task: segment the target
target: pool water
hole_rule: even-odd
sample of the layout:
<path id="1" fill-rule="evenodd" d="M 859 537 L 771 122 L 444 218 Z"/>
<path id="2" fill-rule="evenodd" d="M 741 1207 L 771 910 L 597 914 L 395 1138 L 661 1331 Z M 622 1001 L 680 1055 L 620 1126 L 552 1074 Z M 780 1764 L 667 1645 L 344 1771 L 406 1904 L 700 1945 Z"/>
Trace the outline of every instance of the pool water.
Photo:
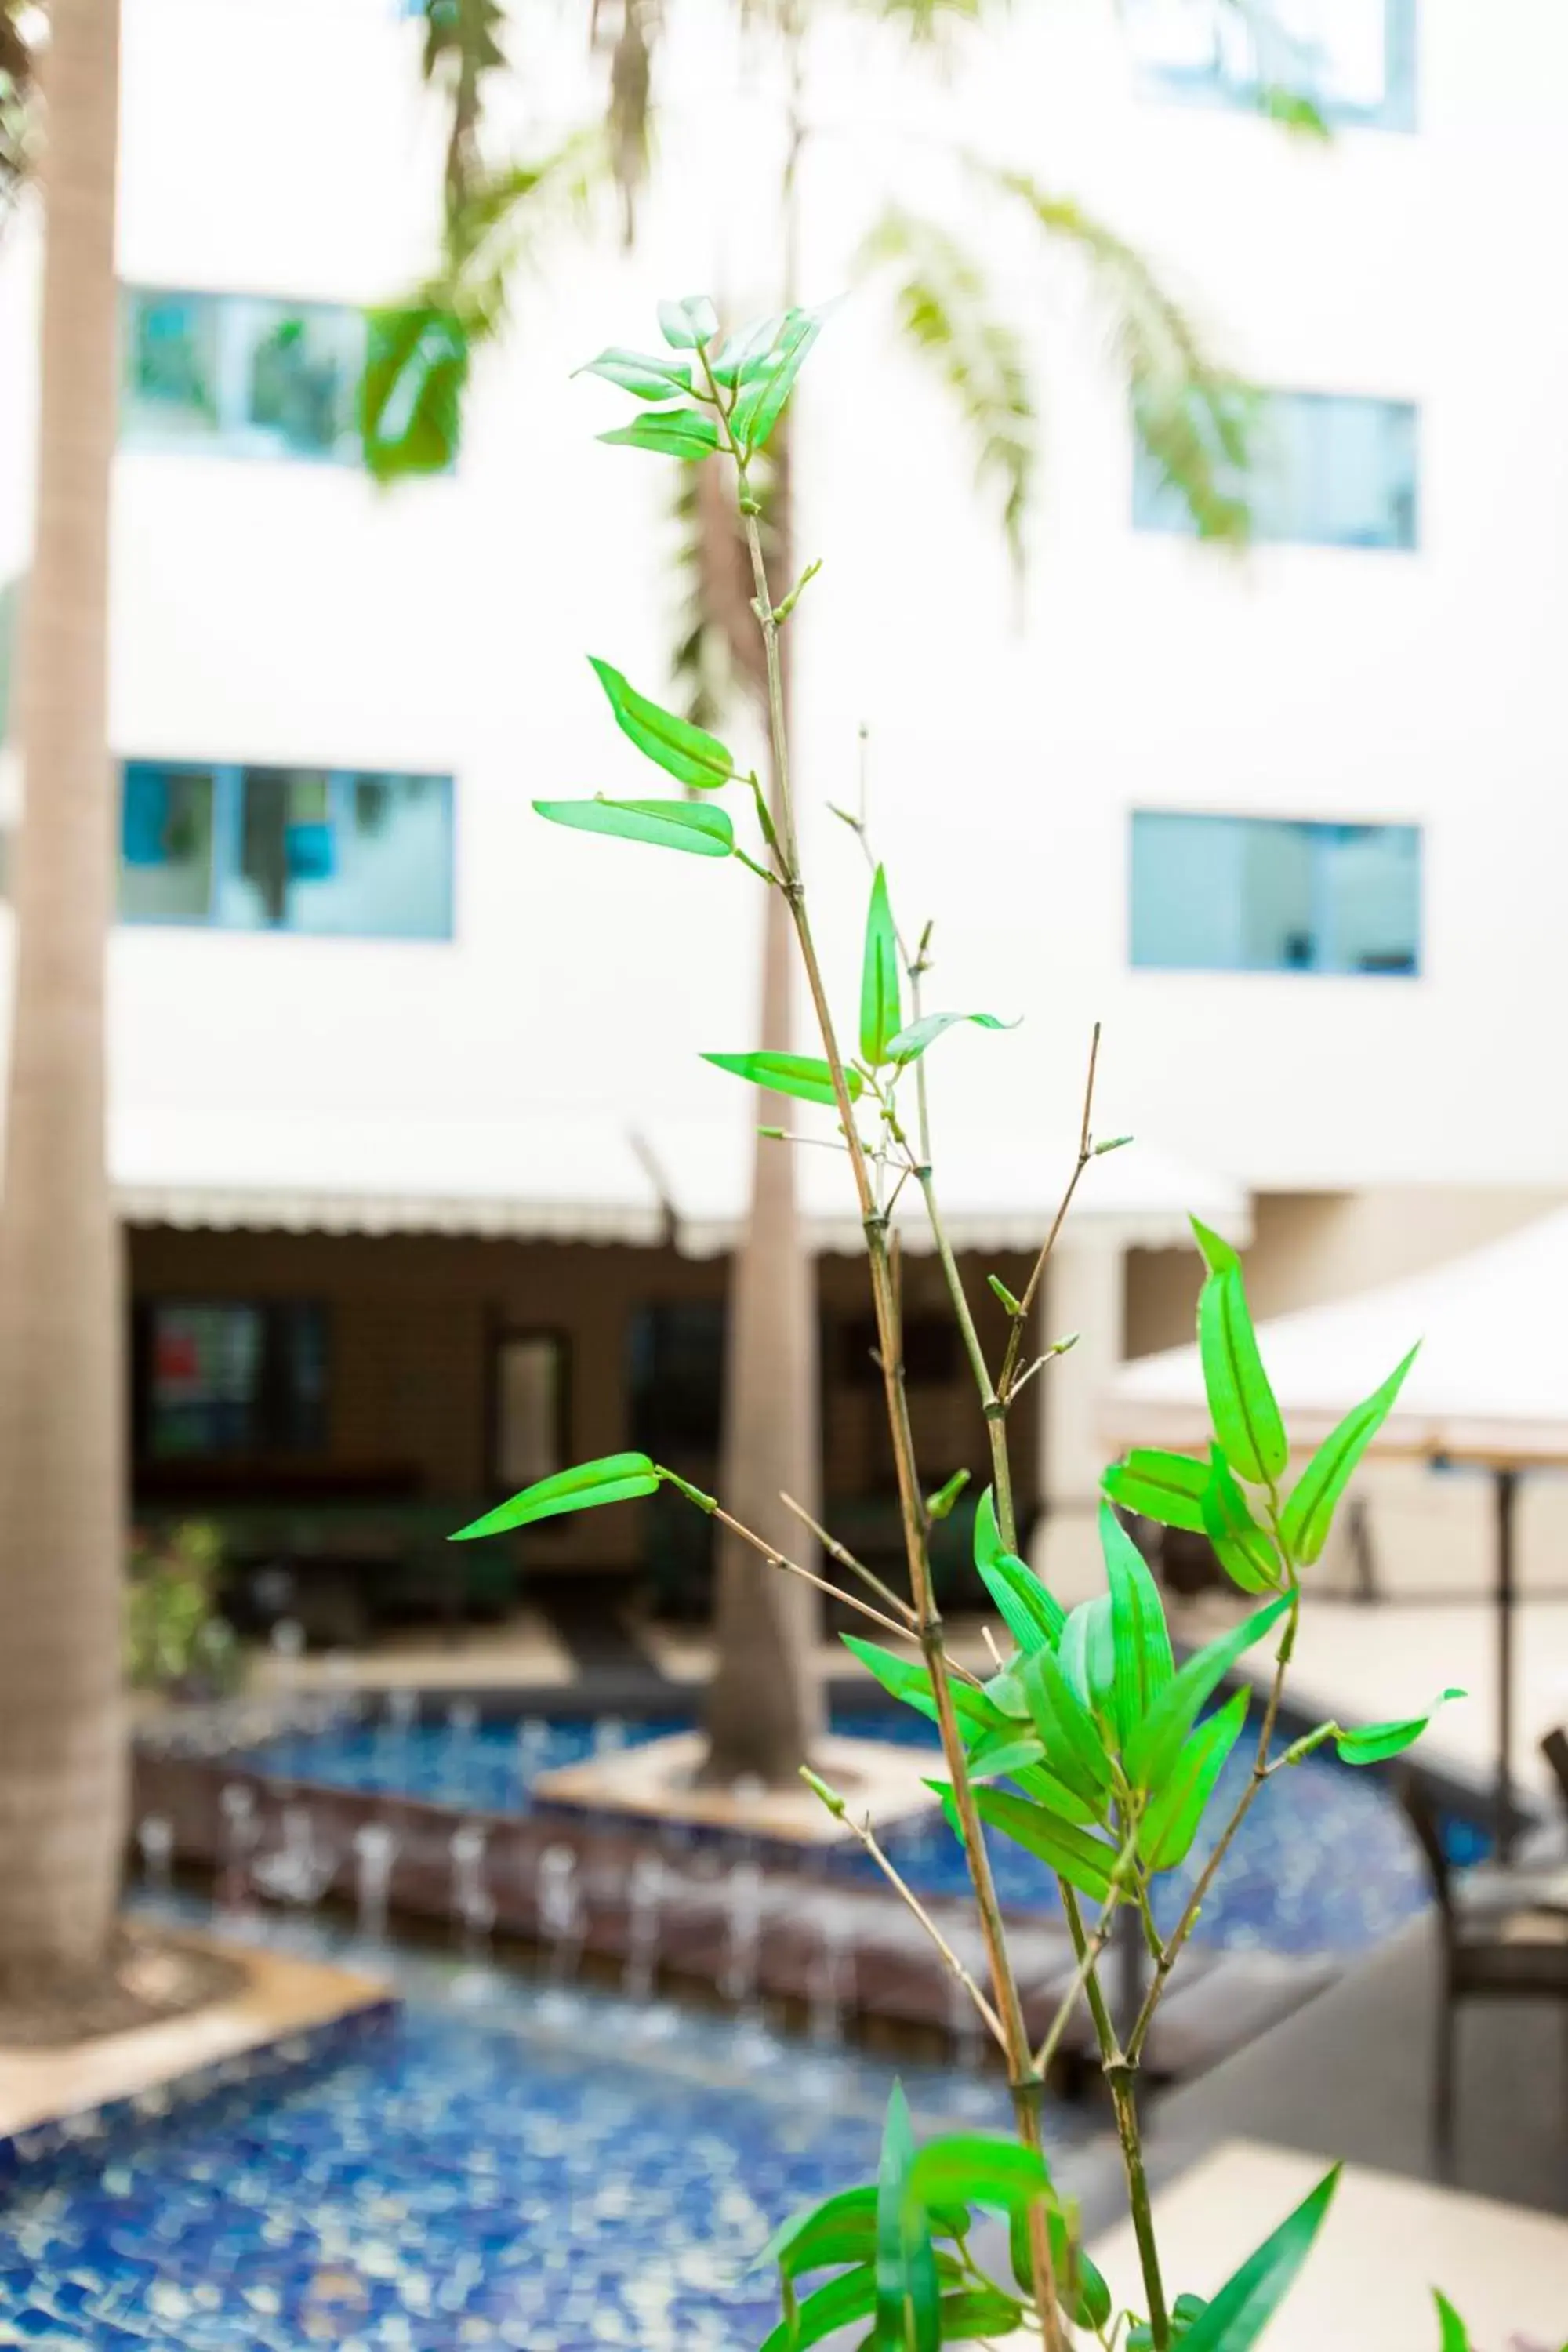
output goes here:
<path id="1" fill-rule="evenodd" d="M 1385 1939 L 1430 1899 L 1423 1861 L 1387 1782 L 1378 1769 L 1356 1771 L 1320 1754 L 1270 1781 L 1244 1823 L 1200 1918 L 1194 1939 L 1215 1946 L 1301 1955 L 1353 1954 Z M 459 1706 L 412 1724 L 348 1721 L 270 1741 L 245 1760 L 277 1779 L 419 1796 L 469 1811 L 516 1812 L 531 1810 L 531 1780 L 540 1772 L 582 1759 L 608 1738 L 629 1746 L 686 1726 L 668 1720 L 605 1724 L 585 1717 L 556 1721 L 474 1720 Z M 939 1815 L 902 1828 L 888 1827 L 882 1842 L 910 1883 L 922 1895 L 963 1895 L 969 1883 L 959 1847 Z M 1156 1881 L 1153 1908 L 1163 1932 L 1174 1924 L 1250 1771 L 1251 1748 L 1244 1740 L 1229 1760 L 1187 1863 Z M 1044 1866 L 1005 1838 L 992 1837 L 992 1854 L 1003 1902 L 1022 1912 L 1055 1909 L 1055 1886 Z M 935 1729 L 906 1710 L 834 1713 L 836 1731 L 936 1748 Z M 832 1870 L 854 1877 L 876 1875 L 867 1857 L 854 1850 L 834 1856 Z"/>
<path id="2" fill-rule="evenodd" d="M 752 2260 L 781 2218 L 837 2188 L 873 2178 L 889 2074 L 874 2061 L 827 2052 L 746 2050 L 715 2021 L 670 2016 L 668 2042 L 647 2048 L 647 2012 L 580 1995 L 573 2031 L 552 2041 L 536 1992 L 491 1972 L 443 1975 L 419 1962 L 401 1964 L 410 2005 L 395 2019 L 361 2032 L 338 2060 L 223 2091 L 156 2121 L 117 2124 L 101 2141 L 71 2148 L 43 2184 L 12 2189 L 0 2225 L 0 2343 L 51 2346 L 55 2352 L 296 2352 L 320 2343 L 352 2352 L 457 2352 L 468 2345 L 546 2352 L 752 2352 L 778 2317 L 773 2280 Z M 906 2069 L 919 2130 L 1005 2127 L 1005 2092 L 942 2069 Z M 1048 2135 L 1065 2184 L 1087 2126 L 1051 2111 Z"/>

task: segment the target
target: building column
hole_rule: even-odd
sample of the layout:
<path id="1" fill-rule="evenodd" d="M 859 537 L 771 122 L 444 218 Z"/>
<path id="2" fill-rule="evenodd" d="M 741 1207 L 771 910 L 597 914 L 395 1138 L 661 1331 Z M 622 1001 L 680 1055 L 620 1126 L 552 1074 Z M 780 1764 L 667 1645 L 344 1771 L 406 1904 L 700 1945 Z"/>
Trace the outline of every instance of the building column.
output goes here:
<path id="1" fill-rule="evenodd" d="M 1103 1567 L 1096 1527 L 1100 1478 L 1110 1456 L 1099 1425 L 1104 1389 L 1124 1356 L 1123 1244 L 1102 1229 L 1082 1225 L 1059 1238 L 1047 1271 L 1043 1337 L 1052 1341 L 1074 1331 L 1079 1336 L 1070 1353 L 1046 1365 L 1035 1378 L 1039 1398 L 1043 1509 L 1032 1548 L 1034 1567 L 1067 1605 L 1103 1590 Z"/>

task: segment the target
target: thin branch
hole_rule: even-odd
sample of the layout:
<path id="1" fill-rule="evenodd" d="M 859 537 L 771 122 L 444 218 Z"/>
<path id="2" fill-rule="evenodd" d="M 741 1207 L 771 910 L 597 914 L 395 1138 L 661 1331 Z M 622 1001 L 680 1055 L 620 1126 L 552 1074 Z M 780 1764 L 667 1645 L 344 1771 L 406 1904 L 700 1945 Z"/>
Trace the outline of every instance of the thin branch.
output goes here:
<path id="1" fill-rule="evenodd" d="M 1098 1020 L 1093 1026 L 1077 1160 L 1044 1243 L 1034 1265 L 1019 1303 L 996 1388 L 1004 1406 L 1009 1403 L 1016 1391 L 1016 1373 L 1027 1318 L 1085 1168 L 1093 1155 L 1091 1138 L 1092 1108 L 1101 1030 Z"/>
<path id="2" fill-rule="evenodd" d="M 1035 2058 L 1037 2071 L 1044 2077 L 1058 2049 L 1080 1994 L 1084 1990 L 1108 1939 L 1125 1891 L 1116 1875 L 1135 1861 L 1135 1844 L 1130 1842 L 1116 1864 L 1110 1892 L 1095 1929 L 1089 1935 L 1079 1953 L 1074 1976 L 1065 1990 L 1051 2025 Z"/>
<path id="3" fill-rule="evenodd" d="M 807 1528 L 830 1555 L 904 1618 L 910 1628 L 915 1628 L 918 1622 L 912 1607 L 862 1563 L 797 1501 L 781 1490 L 780 1498 L 787 1509 Z"/>
<path id="4" fill-rule="evenodd" d="M 719 1506 L 710 1515 L 764 1559 L 769 1565 L 787 1570 L 905 1641 L 917 1639 L 915 1631 L 822 1578 L 781 1552 Z"/>
<path id="5" fill-rule="evenodd" d="M 844 1819 L 863 1847 L 927 1933 L 952 1974 L 969 1993 L 981 2016 L 1001 2048 L 1006 2050 L 1006 2035 L 995 2009 L 945 1938 L 941 1930 L 882 1850 L 874 1834 L 869 1815 L 860 1823 L 846 1811 Z"/>
<path id="6" fill-rule="evenodd" d="M 1128 2042 L 1129 2061 L 1138 2060 L 1175 1960 L 1197 1921 L 1202 1906 L 1234 1839 L 1268 1775 L 1268 1756 L 1277 1723 L 1300 1615 L 1299 1587 L 1282 1634 L 1249 1780 L 1197 1881 L 1172 1935 L 1165 1942 Z"/>

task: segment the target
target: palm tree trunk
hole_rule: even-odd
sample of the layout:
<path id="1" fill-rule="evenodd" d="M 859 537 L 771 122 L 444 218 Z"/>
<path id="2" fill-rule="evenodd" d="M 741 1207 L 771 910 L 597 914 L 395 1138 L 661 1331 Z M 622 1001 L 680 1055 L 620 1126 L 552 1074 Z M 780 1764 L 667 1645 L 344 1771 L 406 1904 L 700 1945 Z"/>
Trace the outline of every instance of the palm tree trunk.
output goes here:
<path id="1" fill-rule="evenodd" d="M 821 1446 L 816 1272 L 799 1213 L 795 1150 L 788 1142 L 756 1138 L 746 1228 L 731 1270 L 721 1488 L 728 1510 L 803 1565 L 821 1572 L 813 1538 L 778 1499 L 785 1492 L 818 1517 Z M 756 1554 L 721 1531 L 715 1611 L 716 1666 L 705 1718 L 710 1748 L 703 1776 L 720 1785 L 750 1775 L 774 1786 L 791 1782 L 822 1726 L 823 1709 L 812 1661 L 821 1609 L 814 1589 L 786 1572 L 760 1566 Z M 763 915 L 761 1036 L 763 1050 L 788 1052 L 792 1046 L 791 988 L 795 951 L 793 928 L 782 891 L 766 892 Z M 787 427 L 775 439 L 773 481 L 769 504 L 773 562 L 779 581 L 792 577 L 793 524 Z M 760 1101 L 760 1123 L 793 1131 L 795 1107 L 789 1098 L 766 1093 Z M 784 677 L 788 725 L 789 671 L 786 652 Z"/>
<path id="2" fill-rule="evenodd" d="M 14 869 L 14 978 L 0 1242 L 0 1972 L 16 1984 L 89 1972 L 101 1960 L 114 1909 L 125 1811 L 121 1673 L 122 1431 L 120 1248 L 106 1165 L 104 978 L 116 863 L 107 728 L 108 529 L 117 394 L 114 246 L 119 48 L 119 0 L 53 0 L 45 73 L 45 247 L 37 537 L 26 604 L 19 698 L 26 792 Z"/>

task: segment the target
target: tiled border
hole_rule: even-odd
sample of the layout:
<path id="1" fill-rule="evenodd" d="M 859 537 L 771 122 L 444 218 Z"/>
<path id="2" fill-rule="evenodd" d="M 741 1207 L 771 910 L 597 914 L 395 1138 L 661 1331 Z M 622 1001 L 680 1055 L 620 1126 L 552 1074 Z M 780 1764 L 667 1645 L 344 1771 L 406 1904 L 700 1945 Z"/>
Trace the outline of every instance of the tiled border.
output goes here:
<path id="1" fill-rule="evenodd" d="M 236 2088 L 267 2083 L 295 2073 L 340 2063 L 364 2032 L 383 2030 L 403 2006 L 396 1995 L 386 1994 L 341 2016 L 226 2056 L 121 2098 L 81 2108 L 0 2138 L 0 2198 L 9 2189 L 49 2185 L 67 2169 L 100 2163 L 115 2139 Z"/>

